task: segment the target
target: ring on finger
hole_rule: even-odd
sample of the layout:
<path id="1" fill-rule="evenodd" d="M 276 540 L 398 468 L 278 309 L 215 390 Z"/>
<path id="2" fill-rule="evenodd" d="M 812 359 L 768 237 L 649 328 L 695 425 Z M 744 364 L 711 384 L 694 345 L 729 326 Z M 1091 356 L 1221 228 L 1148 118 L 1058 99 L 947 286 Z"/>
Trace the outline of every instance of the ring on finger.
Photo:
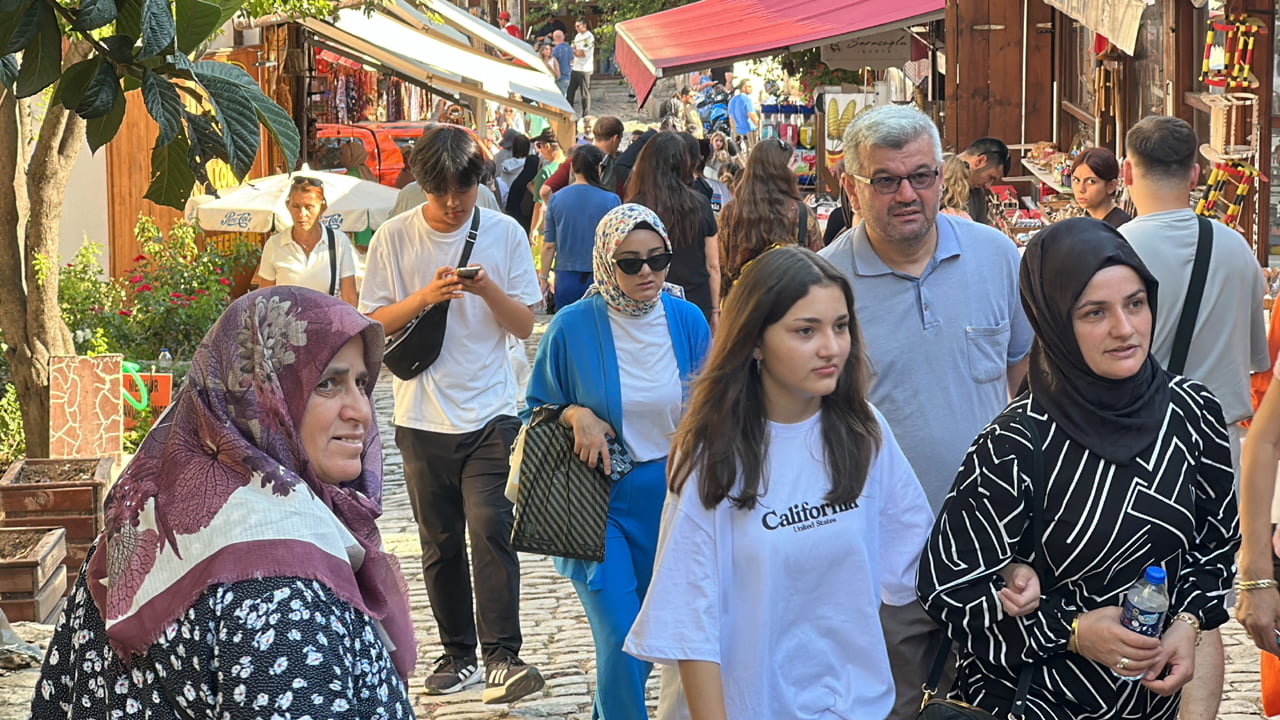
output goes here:
<path id="1" fill-rule="evenodd" d="M 1115 667 L 1120 670 L 1125 670 L 1127 667 L 1130 661 L 1127 657 L 1122 656 L 1116 664 Z"/>

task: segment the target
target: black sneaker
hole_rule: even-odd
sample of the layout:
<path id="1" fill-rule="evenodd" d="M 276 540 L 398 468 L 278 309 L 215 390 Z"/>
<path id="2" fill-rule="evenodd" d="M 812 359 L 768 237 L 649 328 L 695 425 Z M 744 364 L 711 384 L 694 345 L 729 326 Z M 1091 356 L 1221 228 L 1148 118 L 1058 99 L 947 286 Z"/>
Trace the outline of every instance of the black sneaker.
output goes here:
<path id="1" fill-rule="evenodd" d="M 480 677 L 475 660 L 446 655 L 437 660 L 432 674 L 428 676 L 425 682 L 425 692 L 429 695 L 440 695 L 456 693 L 480 681 Z"/>
<path id="2" fill-rule="evenodd" d="M 536 667 L 528 665 L 513 655 L 505 658 L 500 657 L 486 663 L 486 688 L 482 695 L 482 701 L 487 704 L 510 703 L 542 689 L 546 683 Z"/>

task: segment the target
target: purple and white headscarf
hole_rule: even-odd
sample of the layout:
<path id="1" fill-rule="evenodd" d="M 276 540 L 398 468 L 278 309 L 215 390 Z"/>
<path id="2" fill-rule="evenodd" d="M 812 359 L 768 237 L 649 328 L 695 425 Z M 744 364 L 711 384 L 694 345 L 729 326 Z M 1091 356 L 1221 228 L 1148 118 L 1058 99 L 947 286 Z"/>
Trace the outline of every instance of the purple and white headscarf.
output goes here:
<path id="1" fill-rule="evenodd" d="M 104 531 L 88 568 L 87 585 L 106 624 L 108 638 L 121 658 L 143 653 L 211 585 L 264 577 L 313 578 L 382 625 L 396 670 L 407 679 L 417 657 L 406 586 L 395 556 L 383 551 L 376 520 L 381 513 L 382 459 L 376 421 L 366 429 L 361 476 L 340 486 L 320 482 L 308 461 L 298 430 L 308 399 L 331 359 L 351 338 L 362 337 L 371 393 L 379 370 L 384 340 L 382 328 L 336 298 L 299 287 L 276 286 L 243 296 L 231 304 L 198 345 L 187 380 L 106 498 Z"/>
<path id="2" fill-rule="evenodd" d="M 625 295 L 618 283 L 617 276 L 618 270 L 613 258 L 619 244 L 634 230 L 643 225 L 657 233 L 661 238 L 666 252 L 671 252 L 672 248 L 665 226 L 655 212 L 643 205 L 626 203 L 612 209 L 598 223 L 593 254 L 594 283 L 586 292 L 587 296 L 598 293 L 603 297 L 609 308 L 629 317 L 640 317 L 654 309 L 660 300 L 656 297 L 650 301 L 642 302 Z M 683 290 L 677 286 L 664 283 L 662 291 L 683 298 Z"/>

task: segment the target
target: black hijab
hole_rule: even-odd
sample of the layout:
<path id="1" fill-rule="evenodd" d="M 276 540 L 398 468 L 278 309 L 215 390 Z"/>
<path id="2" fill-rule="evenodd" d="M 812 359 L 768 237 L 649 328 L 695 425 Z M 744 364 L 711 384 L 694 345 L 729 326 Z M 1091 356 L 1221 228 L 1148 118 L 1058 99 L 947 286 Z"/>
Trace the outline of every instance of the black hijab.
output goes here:
<path id="1" fill-rule="evenodd" d="M 1090 218 L 1073 218 L 1054 224 L 1037 234 L 1028 245 L 1019 269 L 1022 306 L 1035 333 L 1028 378 L 1034 397 L 1070 437 L 1109 461 L 1126 464 L 1153 443 L 1164 421 L 1171 396 L 1168 376 L 1150 353 L 1141 369 L 1129 378 L 1114 380 L 1095 375 L 1082 356 L 1074 331 L 1072 309 L 1096 272 L 1111 265 L 1124 265 L 1134 270 L 1145 284 L 1154 329 L 1158 282 L 1124 238 L 1109 224 Z"/>

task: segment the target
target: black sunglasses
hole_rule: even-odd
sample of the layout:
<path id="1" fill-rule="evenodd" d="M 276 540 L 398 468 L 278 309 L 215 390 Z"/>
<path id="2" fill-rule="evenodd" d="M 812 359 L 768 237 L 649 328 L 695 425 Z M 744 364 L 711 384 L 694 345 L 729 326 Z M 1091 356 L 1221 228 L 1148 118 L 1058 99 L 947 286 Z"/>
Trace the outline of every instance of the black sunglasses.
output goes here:
<path id="1" fill-rule="evenodd" d="M 310 177 L 300 176 L 295 176 L 292 181 L 292 184 L 296 186 L 306 185 L 312 187 L 322 187 L 323 183 L 318 179 Z"/>
<path id="2" fill-rule="evenodd" d="M 613 261 L 625 275 L 637 275 L 646 263 L 652 271 L 659 272 L 665 269 L 670 265 L 672 258 L 672 252 L 665 252 L 644 258 L 629 257 L 625 258 L 613 258 Z"/>

